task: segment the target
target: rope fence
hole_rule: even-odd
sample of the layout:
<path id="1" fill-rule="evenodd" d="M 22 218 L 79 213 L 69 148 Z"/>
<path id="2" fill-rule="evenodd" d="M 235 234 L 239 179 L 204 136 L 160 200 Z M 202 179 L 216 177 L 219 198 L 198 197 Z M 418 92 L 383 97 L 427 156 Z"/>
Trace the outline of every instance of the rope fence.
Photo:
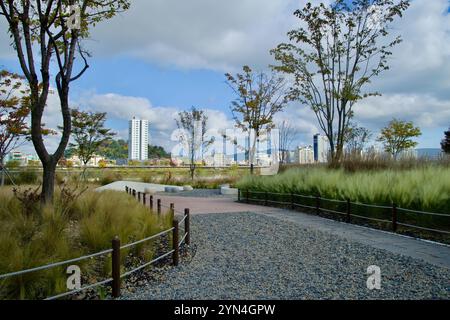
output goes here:
<path id="1" fill-rule="evenodd" d="M 384 205 L 378 205 L 355 202 L 349 200 L 331 199 L 319 196 L 303 195 L 292 193 L 285 193 L 247 190 L 238 190 L 238 201 L 247 203 L 254 202 L 268 206 L 272 204 L 288 206 L 292 209 L 303 208 L 314 210 L 317 214 L 324 213 L 336 214 L 344 218 L 345 222 L 352 223 L 352 218 L 356 218 L 379 223 L 389 224 L 393 232 L 398 232 L 398 226 L 431 232 L 446 236 L 450 235 L 450 214 L 429 212 L 407 209 L 399 207 L 394 203 L 390 206 Z M 434 228 L 422 226 L 415 223 L 408 223 L 399 219 L 398 215 L 406 214 L 410 216 L 421 217 L 436 217 L 436 219 L 449 219 L 439 225 L 449 226 L 449 230 L 443 230 L 439 228 Z M 370 212 L 371 216 L 353 213 L 355 207 L 360 207 L 376 209 L 385 214 Z M 332 204 L 332 207 L 325 207 L 324 204 Z M 389 212 L 389 219 L 385 219 L 386 213 Z"/>
<path id="2" fill-rule="evenodd" d="M 161 207 L 167 208 L 169 213 L 173 215 L 172 227 L 151 236 L 127 244 L 121 245 L 120 240 L 117 236 L 112 239 L 112 248 L 91 254 L 67 260 L 49 264 L 24 270 L 16 271 L 0 275 L 0 280 L 12 277 L 20 276 L 25 274 L 49 269 L 109 254 L 112 256 L 111 263 L 112 270 L 110 278 L 76 289 L 45 298 L 44 300 L 53 300 L 68 296 L 106 284 L 111 284 L 112 290 L 112 296 L 115 298 L 120 297 L 121 279 L 130 275 L 171 255 L 172 255 L 172 264 L 178 267 L 180 249 L 183 244 L 190 245 L 190 210 L 187 208 L 182 212 L 176 210 L 173 203 L 168 206 L 162 205 L 161 199 L 157 199 L 157 214 L 161 214 Z M 163 236 L 167 234 L 172 234 L 172 248 L 167 252 L 131 270 L 121 273 L 120 262 L 121 251 Z M 125 191 L 136 198 L 140 202 L 145 206 L 148 200 L 151 213 L 153 209 L 153 195 L 139 192 L 126 186 Z M 179 240 L 179 227 L 184 223 L 183 234 L 181 240 Z M 175 214 L 181 214 L 183 218 L 179 221 L 175 218 Z"/>

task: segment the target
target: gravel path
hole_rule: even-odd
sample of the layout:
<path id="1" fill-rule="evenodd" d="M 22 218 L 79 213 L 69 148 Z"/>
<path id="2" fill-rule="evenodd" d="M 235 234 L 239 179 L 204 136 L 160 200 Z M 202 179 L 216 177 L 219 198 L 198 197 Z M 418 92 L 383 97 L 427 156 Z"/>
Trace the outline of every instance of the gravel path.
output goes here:
<path id="1" fill-rule="evenodd" d="M 291 222 L 257 213 L 228 213 L 226 214 L 209 214 L 192 216 L 192 242 L 196 247 L 196 254 L 190 263 L 184 260 L 178 268 L 170 268 L 159 283 L 153 283 L 146 287 L 139 287 L 134 294 L 124 294 L 123 299 L 450 299 L 450 269 L 436 266 L 408 257 L 399 255 L 340 237 L 334 234 L 303 227 Z M 381 290 L 368 290 L 366 286 L 366 270 L 369 265 L 378 265 L 381 269 Z"/>

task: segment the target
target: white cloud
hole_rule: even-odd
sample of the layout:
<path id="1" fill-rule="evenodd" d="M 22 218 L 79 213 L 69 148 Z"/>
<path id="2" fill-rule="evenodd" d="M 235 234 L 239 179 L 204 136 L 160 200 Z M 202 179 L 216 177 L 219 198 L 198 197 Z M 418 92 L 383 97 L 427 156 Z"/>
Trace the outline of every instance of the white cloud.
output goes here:
<path id="1" fill-rule="evenodd" d="M 181 109 L 176 107 L 155 106 L 147 99 L 142 97 L 124 96 L 111 93 L 106 94 L 97 94 L 83 97 L 80 102 L 84 109 L 88 109 L 92 111 L 107 112 L 109 119 L 113 119 L 125 123 L 134 116 L 141 119 L 149 120 L 150 124 L 151 144 L 161 145 L 168 148 L 174 144 L 170 139 L 171 134 L 176 128 L 176 119 Z M 222 111 L 211 109 L 206 109 L 205 111 L 208 117 L 207 128 L 222 129 L 232 128 L 233 124 Z M 128 139 L 126 131 L 121 131 L 119 134 L 120 138 Z"/>
<path id="2" fill-rule="evenodd" d="M 393 118 L 411 121 L 423 128 L 445 127 L 449 125 L 450 117 L 450 100 L 441 100 L 435 97 L 427 95 L 401 94 L 395 94 L 393 95 L 387 95 L 380 97 L 371 97 L 358 104 L 355 109 L 356 118 L 369 127 L 378 128 L 386 124 Z"/>
<path id="3" fill-rule="evenodd" d="M 406 11 L 404 17 L 394 24 L 391 31 L 391 35 L 401 35 L 403 40 L 401 44 L 394 48 L 392 57 L 389 61 L 391 69 L 374 80 L 373 87 L 381 92 L 394 93 L 425 94 L 430 94 L 450 100 L 450 16 L 448 12 L 449 4 L 448 0 L 435 0 L 431 1 L 421 0 L 411 1 L 411 7 Z"/>
<path id="4" fill-rule="evenodd" d="M 274 47 L 283 39 L 295 20 L 292 13 L 299 1 L 273 0 L 237 0 L 221 1 L 199 0 L 182 1 L 170 0 L 133 0 L 131 9 L 110 21 L 99 25 L 92 33 L 96 41 L 88 43 L 95 54 L 107 55 L 112 54 L 131 54 L 151 62 L 166 65 L 171 65 L 184 68 L 204 68 L 224 71 L 246 64 L 264 67 L 270 62 L 269 50 Z"/>

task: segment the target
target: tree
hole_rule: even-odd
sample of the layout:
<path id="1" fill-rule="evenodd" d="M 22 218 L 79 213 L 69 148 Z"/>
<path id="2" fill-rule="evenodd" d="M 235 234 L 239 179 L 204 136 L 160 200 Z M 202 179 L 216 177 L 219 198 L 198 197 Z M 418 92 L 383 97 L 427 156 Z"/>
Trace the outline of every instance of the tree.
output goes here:
<path id="1" fill-rule="evenodd" d="M 20 1 L 6 0 L 0 0 L 0 16 L 4 17 L 9 27 L 8 32 L 12 39 L 12 44 L 15 49 L 22 71 L 28 83 L 30 91 L 31 123 L 31 140 L 43 166 L 43 176 L 41 196 L 42 203 L 47 203 L 53 200 L 55 173 L 57 162 L 63 155 L 69 141 L 71 130 L 71 117 L 69 105 L 70 84 L 80 78 L 89 67 L 87 60 L 89 54 L 82 48 L 81 41 L 89 36 L 90 27 L 104 20 L 112 17 L 118 12 L 128 9 L 130 5 L 130 0 L 24 0 Z M 41 130 L 42 124 L 42 118 L 50 91 L 50 84 L 54 79 L 60 104 L 63 121 L 63 130 L 61 139 L 55 152 L 51 155 L 45 146 Z M 76 66 L 75 61 L 77 57 L 81 58 L 80 72 L 75 71 Z"/>
<path id="2" fill-rule="evenodd" d="M 290 42 L 280 44 L 271 52 L 279 63 L 274 69 L 292 75 L 294 79 L 290 94 L 302 103 L 311 107 L 317 118 L 319 125 L 329 140 L 332 162 L 339 162 L 342 156 L 346 130 L 353 115 L 353 106 L 361 99 L 380 94 L 376 92 L 364 92 L 363 88 L 369 84 L 372 78 L 389 69 L 387 58 L 391 55 L 391 48 L 400 43 L 402 38 L 398 37 L 391 41 L 385 38 L 389 35 L 388 26 L 398 15 L 400 18 L 409 5 L 409 0 L 356 0 L 352 1 L 336 0 L 329 6 L 322 3 L 316 6 L 308 2 L 303 9 L 295 11 L 294 15 L 304 23 L 297 29 L 290 31 L 288 35 Z"/>
<path id="3" fill-rule="evenodd" d="M 447 154 L 450 154 L 450 128 L 449 126 L 449 130 L 444 132 L 445 136 L 445 137 L 441 142 L 441 147 L 443 152 Z"/>
<path id="4" fill-rule="evenodd" d="M 358 125 L 352 122 L 347 128 L 345 135 L 344 141 L 347 148 L 347 152 L 352 153 L 361 153 L 364 149 L 365 146 L 372 137 L 372 132 L 366 128 L 357 126 Z"/>
<path id="5" fill-rule="evenodd" d="M 421 136 L 421 131 L 419 127 L 414 126 L 413 122 L 409 122 L 393 119 L 386 127 L 382 129 L 377 141 L 382 142 L 384 147 L 384 151 L 392 155 L 394 159 L 397 159 L 399 154 L 403 151 L 416 146 L 418 143 L 412 140 L 412 138 Z"/>
<path id="6" fill-rule="evenodd" d="M 122 139 L 114 140 L 116 139 L 110 139 L 101 145 L 98 152 L 99 154 L 100 155 L 108 159 L 114 160 L 121 159 L 127 159 L 128 157 L 128 142 Z"/>
<path id="7" fill-rule="evenodd" d="M 0 156 L 1 186 L 4 186 L 5 177 L 5 173 L 4 163 L 6 155 L 19 146 L 19 144 L 23 142 L 29 131 L 27 124 L 27 119 L 30 113 L 29 99 L 27 94 L 27 90 L 23 88 L 22 82 L 23 78 L 16 74 L 3 70 L 0 73 Z"/>
<path id="8" fill-rule="evenodd" d="M 111 139 L 116 134 L 104 126 L 106 119 L 106 113 L 96 112 L 88 112 L 80 111 L 77 109 L 71 109 L 72 127 L 72 137 L 74 141 L 68 145 L 75 150 L 75 154 L 77 154 L 84 167 L 82 174 L 83 178 L 85 178 L 85 171 L 89 162 L 103 144 Z"/>
<path id="9" fill-rule="evenodd" d="M 179 130 L 178 139 L 183 146 L 189 159 L 190 173 L 191 178 L 193 181 L 196 168 L 196 161 L 202 158 L 204 153 L 211 144 L 214 143 L 214 138 L 206 139 L 206 130 L 208 118 L 203 110 L 199 110 L 192 106 L 192 109 L 188 111 L 183 111 L 178 113 L 178 119 L 175 119 Z"/>
<path id="10" fill-rule="evenodd" d="M 163 147 L 159 146 L 148 145 L 148 157 L 149 159 L 153 159 L 170 158 L 170 153 L 167 152 Z"/>
<path id="11" fill-rule="evenodd" d="M 280 158 L 280 162 L 282 163 L 286 163 L 288 159 L 287 158 L 288 152 L 290 149 L 292 143 L 295 139 L 298 133 L 298 132 L 292 125 L 289 121 L 285 120 L 284 119 L 278 127 L 279 131 L 279 142 Z"/>
<path id="12" fill-rule="evenodd" d="M 231 104 L 231 109 L 236 125 L 236 127 L 247 133 L 250 143 L 248 150 L 249 160 L 253 174 L 253 166 L 255 159 L 255 149 L 262 133 L 267 132 L 274 128 L 273 117 L 285 107 L 289 100 L 289 96 L 286 89 L 287 85 L 284 79 L 274 72 L 267 74 L 263 72 L 253 72 L 249 66 L 244 66 L 242 74 L 238 73 L 234 76 L 229 73 L 225 74 L 228 84 L 237 97 Z"/>

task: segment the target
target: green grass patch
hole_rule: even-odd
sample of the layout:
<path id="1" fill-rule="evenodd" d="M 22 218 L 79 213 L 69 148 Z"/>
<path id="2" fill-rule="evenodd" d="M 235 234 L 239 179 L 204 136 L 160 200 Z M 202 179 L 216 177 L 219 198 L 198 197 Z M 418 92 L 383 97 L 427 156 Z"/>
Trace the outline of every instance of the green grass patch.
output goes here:
<path id="1" fill-rule="evenodd" d="M 237 183 L 237 187 L 244 191 L 243 196 L 245 200 L 245 190 L 264 192 L 288 194 L 287 198 L 281 195 L 269 195 L 270 200 L 290 203 L 290 194 L 295 194 L 333 199 L 345 201 L 349 200 L 356 203 L 373 205 L 390 206 L 394 203 L 403 208 L 407 209 L 447 214 L 449 215 L 443 217 L 412 213 L 399 210 L 398 215 L 398 222 L 430 228 L 450 231 L 450 169 L 446 166 L 429 166 L 407 170 L 385 170 L 349 172 L 343 169 L 330 169 L 323 167 L 316 168 L 312 167 L 289 169 L 275 176 L 266 177 L 252 176 L 245 177 Z M 360 205 L 352 205 L 352 213 L 363 216 L 391 221 L 392 217 L 391 209 L 373 208 Z M 450 236 L 431 232 L 431 233 L 405 228 L 406 233 L 427 237 L 446 242 L 450 240 Z M 346 212 L 346 203 L 338 203 L 322 200 L 321 207 L 341 212 Z M 297 197 L 295 201 L 310 206 L 316 206 L 315 199 Z M 259 199 L 261 203 L 265 197 L 264 193 L 256 194 L 250 196 Z"/>

